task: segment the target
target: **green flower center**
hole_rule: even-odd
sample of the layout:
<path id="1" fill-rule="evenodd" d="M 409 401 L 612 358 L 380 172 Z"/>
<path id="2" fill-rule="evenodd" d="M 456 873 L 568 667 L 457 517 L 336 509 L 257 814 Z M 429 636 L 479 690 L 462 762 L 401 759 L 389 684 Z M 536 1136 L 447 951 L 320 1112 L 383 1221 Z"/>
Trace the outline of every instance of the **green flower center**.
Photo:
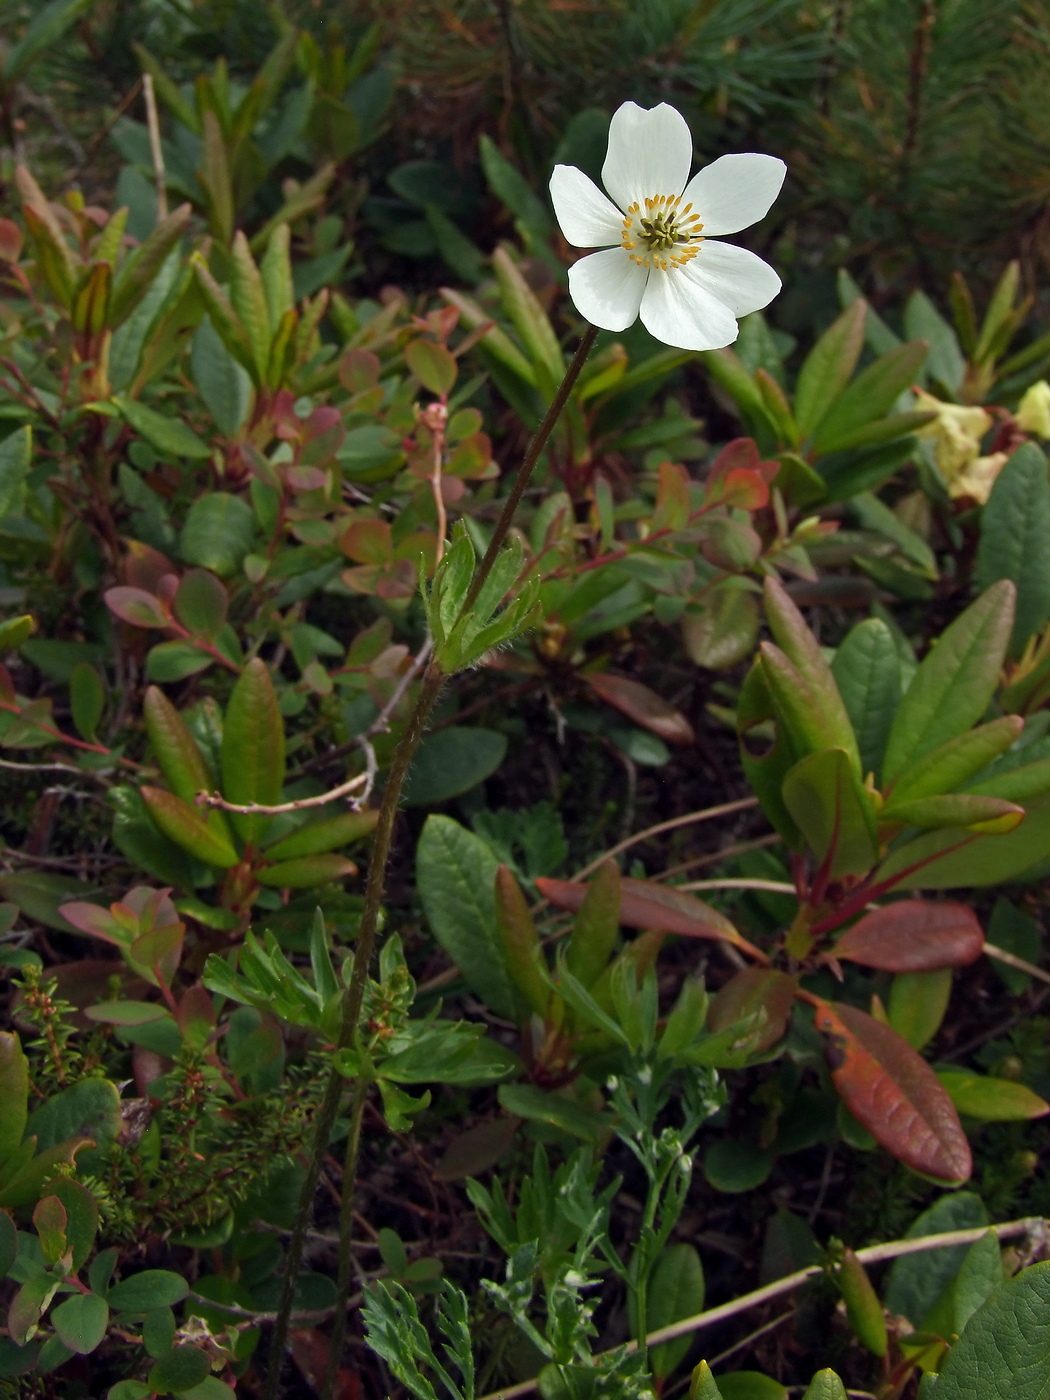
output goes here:
<path id="1" fill-rule="evenodd" d="M 640 265 L 667 271 L 676 266 L 681 266 L 695 257 L 703 240 L 700 233 L 703 226 L 698 214 L 692 212 L 692 204 L 681 207 L 681 196 L 658 195 L 644 200 L 644 209 L 638 200 L 627 209 L 623 222 L 622 245 L 632 259 Z"/>

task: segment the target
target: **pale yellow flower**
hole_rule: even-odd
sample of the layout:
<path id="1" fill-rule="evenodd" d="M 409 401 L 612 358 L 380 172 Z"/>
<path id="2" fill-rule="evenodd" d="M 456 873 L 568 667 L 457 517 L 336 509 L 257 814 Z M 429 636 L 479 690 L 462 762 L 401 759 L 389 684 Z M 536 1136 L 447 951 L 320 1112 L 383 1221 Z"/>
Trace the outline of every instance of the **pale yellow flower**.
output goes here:
<path id="1" fill-rule="evenodd" d="M 962 491 L 953 489 L 953 484 L 980 459 L 980 440 L 993 424 L 992 416 L 980 407 L 959 405 L 943 402 L 923 390 L 915 390 L 915 410 L 936 413 L 936 418 L 916 430 L 917 435 L 932 441 L 934 460 L 952 495 L 973 495 L 969 490 Z"/>
<path id="2" fill-rule="evenodd" d="M 982 505 L 987 502 L 994 482 L 1008 459 L 1008 453 L 998 452 L 988 455 L 974 458 L 961 474 L 948 483 L 949 495 L 954 498 L 969 498 Z"/>
<path id="3" fill-rule="evenodd" d="M 1028 388 L 1022 398 L 1015 417 L 1018 425 L 1023 431 L 1034 434 L 1044 439 L 1050 439 L 1050 384 L 1045 380 L 1040 380 Z"/>

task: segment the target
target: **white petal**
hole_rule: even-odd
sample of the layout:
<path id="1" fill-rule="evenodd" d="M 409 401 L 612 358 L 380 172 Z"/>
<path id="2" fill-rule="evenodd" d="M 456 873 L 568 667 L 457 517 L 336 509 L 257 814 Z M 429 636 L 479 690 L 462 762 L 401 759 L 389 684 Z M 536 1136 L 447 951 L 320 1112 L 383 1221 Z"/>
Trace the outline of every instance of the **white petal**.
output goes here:
<path id="1" fill-rule="evenodd" d="M 602 247 L 620 243 L 623 230 L 623 215 L 598 188 L 591 179 L 576 167 L 556 164 L 550 182 L 550 193 L 558 222 L 567 241 L 577 247 Z"/>
<path id="2" fill-rule="evenodd" d="M 613 200 L 625 211 L 634 201 L 662 194 L 673 196 L 680 194 L 688 178 L 692 160 L 692 140 L 687 123 L 678 111 L 666 103 L 648 110 L 628 101 L 618 109 L 611 121 L 607 156 L 602 172 L 602 181 Z"/>
<path id="3" fill-rule="evenodd" d="M 729 234 L 748 227 L 763 218 L 780 192 L 786 173 L 786 164 L 778 158 L 758 153 L 742 153 L 722 156 L 696 174 L 683 192 L 683 203 L 691 202 L 703 223 L 703 234 L 713 236 Z"/>
<path id="4" fill-rule="evenodd" d="M 696 257 L 681 270 L 685 276 L 724 303 L 738 318 L 767 306 L 782 288 L 781 279 L 771 267 L 754 253 L 743 248 L 712 239 L 703 241 Z"/>
<path id="5" fill-rule="evenodd" d="M 733 342 L 739 333 L 736 319 L 726 305 L 694 280 L 684 276 L 684 269 L 674 269 L 667 272 L 655 271 L 651 274 L 642 299 L 640 315 L 643 323 L 653 336 L 667 345 L 683 349 L 702 350 L 721 348 Z"/>
<path id="6" fill-rule="evenodd" d="M 626 330 L 637 318 L 649 270 L 633 262 L 623 248 L 612 248 L 588 256 L 576 262 L 569 270 L 569 290 L 573 303 L 584 318 L 600 328 L 617 332 Z"/>

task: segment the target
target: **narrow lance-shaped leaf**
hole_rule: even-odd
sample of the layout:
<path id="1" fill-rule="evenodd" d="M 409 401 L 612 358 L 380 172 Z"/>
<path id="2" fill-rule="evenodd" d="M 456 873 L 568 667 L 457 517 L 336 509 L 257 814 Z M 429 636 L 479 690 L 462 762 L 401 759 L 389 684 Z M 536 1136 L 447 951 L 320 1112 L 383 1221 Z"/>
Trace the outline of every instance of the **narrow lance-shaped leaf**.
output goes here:
<path id="1" fill-rule="evenodd" d="M 994 692 L 1013 625 L 1016 590 L 1011 582 L 1004 580 L 992 586 L 945 631 L 921 663 L 902 702 L 889 735 L 884 762 L 884 779 L 895 780 L 909 765 L 970 728 L 983 715 Z"/>
<path id="2" fill-rule="evenodd" d="M 285 769 L 285 747 L 284 726 L 275 690 L 265 663 L 255 657 L 244 669 L 230 697 L 224 728 L 221 757 L 224 795 L 228 801 L 240 805 L 252 803 L 274 805 L 280 801 Z M 269 818 L 231 813 L 233 827 L 245 842 L 256 842 Z"/>
<path id="3" fill-rule="evenodd" d="M 1025 729 L 1022 716 L 1007 715 L 949 740 L 904 771 L 893 788 L 888 807 L 901 801 L 953 792 L 1009 748 Z"/>
<path id="4" fill-rule="evenodd" d="M 844 1004 L 821 1002 L 816 1011 L 816 1027 L 829 1037 L 828 1057 L 835 1087 L 854 1116 L 890 1152 L 912 1169 L 940 1180 L 955 1182 L 965 1180 L 973 1170 L 970 1148 L 950 1099 L 928 1064 L 900 1036 L 865 1013 Z"/>
<path id="5" fill-rule="evenodd" d="M 828 412 L 832 404 L 849 382 L 862 350 L 867 303 L 859 298 L 824 332 L 803 363 L 795 389 L 795 417 L 802 436 L 808 436 Z"/>
<path id="6" fill-rule="evenodd" d="M 495 876 L 495 896 L 497 927 L 508 972 L 517 988 L 537 1015 L 546 1019 L 550 1010 L 552 994 L 546 978 L 540 941 L 529 909 L 519 885 L 506 866 L 500 865 Z"/>
<path id="7" fill-rule="evenodd" d="M 178 244 L 189 224 L 192 212 L 191 204 L 185 203 L 161 220 L 140 246 L 127 259 L 116 275 L 110 300 L 109 325 L 114 329 L 122 324 L 145 296 L 159 274 L 173 248 Z"/>
<path id="8" fill-rule="evenodd" d="M 1000 471 L 982 513 L 976 572 L 977 585 L 984 589 L 1000 579 L 1010 579 L 1017 587 L 1017 609 L 1010 646 L 1011 654 L 1019 654 L 1028 638 L 1041 629 L 1050 617 L 1050 473 L 1045 454 L 1032 442 L 1021 445 Z"/>
<path id="9" fill-rule="evenodd" d="M 621 890 L 621 873 L 614 860 L 606 859 L 600 866 L 590 881 L 577 911 L 572 930 L 567 941 L 566 964 L 569 970 L 585 987 L 590 988 L 605 969 L 615 949 L 620 920 Z"/>
<path id="10" fill-rule="evenodd" d="M 891 632 L 880 618 L 870 618 L 852 628 L 836 652 L 832 665 L 832 673 L 857 738 L 862 773 L 880 775 L 883 751 L 900 700 L 901 686 L 900 662 Z"/>
<path id="11" fill-rule="evenodd" d="M 229 868 L 238 863 L 237 853 L 229 842 L 222 839 L 208 824 L 205 818 L 195 808 L 172 793 L 144 785 L 140 791 L 149 812 L 160 831 L 182 848 L 198 859 L 220 868 Z"/>

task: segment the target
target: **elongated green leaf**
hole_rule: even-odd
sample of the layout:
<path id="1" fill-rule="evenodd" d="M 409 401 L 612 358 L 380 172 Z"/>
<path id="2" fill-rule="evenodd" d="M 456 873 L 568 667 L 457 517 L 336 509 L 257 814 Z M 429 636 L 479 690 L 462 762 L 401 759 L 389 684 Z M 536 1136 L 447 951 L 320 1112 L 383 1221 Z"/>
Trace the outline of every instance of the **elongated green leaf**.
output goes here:
<path id="1" fill-rule="evenodd" d="M 703 1310 L 705 1295 L 705 1278 L 699 1254 L 693 1245 L 679 1242 L 666 1247 L 657 1262 L 648 1287 L 647 1332 L 651 1332 L 687 1317 L 695 1316 Z M 650 1369 L 657 1380 L 665 1379 L 676 1370 L 692 1343 L 692 1338 L 688 1335 L 652 1348 L 649 1354 Z"/>
<path id="2" fill-rule="evenodd" d="M 976 573 L 977 587 L 986 588 L 1001 579 L 1011 579 L 1017 590 L 1017 608 L 1009 650 L 1017 655 L 1029 637 L 1042 628 L 1050 617 L 1050 472 L 1044 453 L 1031 441 L 1015 450 L 994 482 L 990 496 L 982 514 Z"/>
<path id="3" fill-rule="evenodd" d="M 95 0 L 53 0 L 35 12 L 21 39 L 8 50 L 3 65 L 3 77 L 9 81 L 19 78 L 39 55 L 55 44 L 66 30 L 93 4 Z"/>
<path id="4" fill-rule="evenodd" d="M 898 800 L 889 803 L 880 814 L 882 820 L 898 822 L 924 830 L 936 830 L 944 828 L 960 828 L 970 831 L 985 831 L 995 834 L 1008 833 L 1021 823 L 1025 809 L 1001 799 L 969 793 L 957 793 Z"/>
<path id="5" fill-rule="evenodd" d="M 891 805 L 899 802 L 953 791 L 984 768 L 1013 744 L 1024 729 L 1024 720 L 1019 716 L 1005 716 L 948 741 L 906 770 L 892 789 Z"/>
<path id="6" fill-rule="evenodd" d="M 971 1318 L 960 1340 L 951 1348 L 934 1383 L 925 1377 L 920 1393 L 921 1400 L 930 1400 L 934 1392 L 939 1400 L 1013 1400 L 1042 1400 L 1050 1388 L 1050 1263 L 1038 1263 L 1024 1270 L 990 1297 Z"/>
<path id="7" fill-rule="evenodd" d="M 517 989 L 529 1004 L 533 1012 L 545 1019 L 549 1013 L 552 995 L 545 972 L 546 968 L 537 931 L 520 886 L 506 866 L 500 865 L 496 871 L 495 898 L 498 932 L 507 969 Z"/>
<path id="8" fill-rule="evenodd" d="M 929 1042 L 940 1028 L 949 1003 L 952 986 L 952 968 L 945 967 L 934 970 L 898 973 L 893 979 L 886 1008 L 890 1027 L 915 1049 L 920 1050 Z"/>
<path id="9" fill-rule="evenodd" d="M 235 573 L 252 546 L 255 536 L 255 518 L 249 504 L 241 497 L 225 492 L 209 492 L 195 500 L 188 510 L 180 537 L 180 551 L 185 561 L 209 570 L 222 578 Z"/>
<path id="10" fill-rule="evenodd" d="M 463 324 L 472 329 L 487 327 L 481 338 L 481 345 L 503 366 L 528 385 L 534 386 L 536 381 L 535 372 L 529 360 L 501 328 L 492 324 L 492 319 L 477 302 L 462 292 L 443 287 L 440 292 L 445 301 L 457 308 L 460 312 Z"/>
<path id="11" fill-rule="evenodd" d="M 150 815 L 161 832 L 185 851 L 208 864 L 226 869 L 238 863 L 238 855 L 232 845 L 210 826 L 207 820 L 196 808 L 174 794 L 144 785 L 140 791 Z"/>
<path id="12" fill-rule="evenodd" d="M 32 429 L 28 425 L 15 431 L 0 442 L 0 519 L 18 507 L 32 459 Z"/>
<path id="13" fill-rule="evenodd" d="M 263 280 L 249 248 L 247 238 L 239 229 L 234 238 L 232 250 L 232 272 L 230 286 L 230 302 L 238 319 L 245 330 L 258 378 L 264 378 L 269 358 L 272 328 Z"/>
<path id="14" fill-rule="evenodd" d="M 271 888 L 290 889 L 308 889 L 356 875 L 358 868 L 354 862 L 335 854 L 316 854 L 265 865 L 257 870 L 256 877 L 260 885 Z"/>
<path id="15" fill-rule="evenodd" d="M 954 396 L 961 388 L 965 371 L 965 359 L 957 337 L 949 322 L 944 319 L 924 292 L 917 290 L 909 297 L 904 310 L 904 331 L 909 340 L 925 340 L 930 347 L 926 363 L 926 371 Z"/>
<path id="16" fill-rule="evenodd" d="M 764 597 L 766 613 L 775 641 L 798 671 L 818 708 L 817 718 L 823 733 L 823 741 L 816 747 L 844 749 L 854 767 L 859 773 L 860 762 L 856 738 L 846 709 L 827 661 L 801 613 L 778 580 L 771 577 L 765 580 Z"/>
<path id="17" fill-rule="evenodd" d="M 214 781 L 209 771 L 196 741 L 178 712 L 164 694 L 155 686 L 149 686 L 144 700 L 143 711 L 149 740 L 166 782 L 174 793 L 185 801 L 192 802 L 198 792 L 210 789 Z"/>
<path id="18" fill-rule="evenodd" d="M 290 255 L 290 230 L 288 224 L 278 224 L 271 235 L 259 269 L 271 326 L 276 327 L 287 312 L 295 308 L 295 296 Z"/>
<path id="19" fill-rule="evenodd" d="M 701 352 L 701 358 L 714 379 L 731 395 L 747 425 L 761 435 L 766 434 L 775 439 L 776 425 L 771 417 L 755 380 L 736 354 L 730 348 Z"/>
<path id="20" fill-rule="evenodd" d="M 957 830 L 930 831 L 894 849 L 875 873 L 877 882 L 894 881 L 893 888 L 916 889 L 948 889 L 995 885 L 1012 880 L 1050 857 L 1050 793 L 1025 802 L 1025 818 L 1016 829 L 1005 834 L 977 835 Z"/>
<path id="21" fill-rule="evenodd" d="M 966 730 L 982 717 L 995 689 L 1013 624 L 1016 591 L 1012 583 L 1005 579 L 989 588 L 946 630 L 921 663 L 897 713 L 887 742 L 883 778 L 896 779 L 908 766 Z"/>
<path id="22" fill-rule="evenodd" d="M 493 267 L 500 285 L 504 306 L 537 371 L 541 371 L 545 378 L 544 390 L 551 398 L 565 371 L 564 357 L 549 319 L 517 266 L 505 250 L 499 247 L 492 256 Z"/>
<path id="23" fill-rule="evenodd" d="M 210 448 L 191 427 L 177 419 L 169 417 L 136 400 L 114 395 L 112 400 L 127 423 L 159 452 L 163 455 L 172 455 L 197 460 L 210 458 Z"/>
<path id="24" fill-rule="evenodd" d="M 901 393 L 911 384 L 926 358 L 928 347 L 924 341 L 906 343 L 889 352 L 862 371 L 836 400 L 818 425 L 813 437 L 813 449 L 821 454 L 842 449 L 858 428 L 886 416 Z"/>
<path id="25" fill-rule="evenodd" d="M 247 418 L 252 402 L 252 382 L 249 374 L 229 350 L 210 317 L 203 320 L 193 336 L 190 363 L 193 380 L 219 431 L 227 436 L 235 435 Z"/>
<path id="26" fill-rule="evenodd" d="M 374 830 L 378 817 L 378 810 L 366 810 L 358 812 L 348 812 L 336 817 L 309 823 L 273 844 L 265 847 L 267 860 L 283 861 L 326 853 L 367 837 Z"/>
<path id="27" fill-rule="evenodd" d="M 566 952 L 566 964 L 569 970 L 586 988 L 590 988 L 605 969 L 615 949 L 619 926 L 621 898 L 621 880 L 619 868 L 613 860 L 605 860 L 590 881 L 574 921 Z"/>
<path id="28" fill-rule="evenodd" d="M 856 736 L 863 774 L 873 773 L 879 778 L 884 747 L 900 700 L 901 686 L 901 670 L 897 649 L 889 629 L 881 619 L 870 618 L 852 628 L 836 652 L 832 665 L 832 673 Z"/>
<path id="29" fill-rule="evenodd" d="M 783 797 L 787 809 L 821 865 L 826 863 L 831 878 L 868 872 L 878 857 L 874 807 L 844 749 L 829 748 L 807 756 L 791 769 L 784 780 Z"/>
<path id="30" fill-rule="evenodd" d="M 520 1023 L 528 1014 L 528 1005 L 513 983 L 497 935 L 495 880 L 498 863 L 487 844 L 450 818 L 432 814 L 425 823 L 417 850 L 417 882 L 426 917 L 435 938 L 459 969 L 469 986 L 497 1014 Z"/>
<path id="31" fill-rule="evenodd" d="M 503 156 L 493 141 L 483 133 L 479 145 L 481 165 L 490 187 L 532 238 L 546 242 L 553 229 L 553 224 L 546 206 L 535 193 L 530 182 Z"/>
<path id="32" fill-rule="evenodd" d="M 280 802 L 285 770 L 285 740 L 283 719 L 268 668 L 260 658 L 254 658 L 244 669 L 231 695 L 224 724 L 221 754 L 224 796 L 232 803 L 273 805 Z M 246 843 L 256 844 L 269 818 L 231 813 L 234 828 Z"/>
<path id="33" fill-rule="evenodd" d="M 4 1166 L 20 1146 L 24 1136 L 28 1110 L 27 1106 L 29 1091 L 28 1062 L 22 1050 L 17 1032 L 0 1032 L 0 1180 L 4 1175 Z"/>
<path id="34" fill-rule="evenodd" d="M 805 360 L 799 373 L 794 396 L 795 418 L 802 436 L 811 435 L 850 380 L 862 349 L 867 305 L 861 298 L 847 308 L 820 338 Z"/>
<path id="35" fill-rule="evenodd" d="M 816 1373 L 801 1400 L 847 1400 L 847 1393 L 841 1380 L 833 1370 L 825 1369 Z"/>
<path id="36" fill-rule="evenodd" d="M 893 543 L 904 557 L 915 566 L 923 576 L 929 579 L 937 579 L 938 573 L 935 556 L 926 541 L 903 523 L 892 510 L 876 497 L 868 493 L 860 493 L 851 504 L 860 522 L 865 528 L 878 532 Z"/>
<path id="37" fill-rule="evenodd" d="M 942 1069 L 937 1071 L 938 1077 L 960 1113 L 981 1121 L 1021 1121 L 1044 1116 L 1050 1112 L 1050 1107 L 1045 1100 L 1021 1083 L 957 1069 Z"/>
<path id="38" fill-rule="evenodd" d="M 170 254 L 180 241 L 190 222 L 192 207 L 186 202 L 161 220 L 139 247 L 127 258 L 114 279 L 109 308 L 109 321 L 111 328 L 117 328 L 126 320 L 147 295 L 160 275 Z"/>

